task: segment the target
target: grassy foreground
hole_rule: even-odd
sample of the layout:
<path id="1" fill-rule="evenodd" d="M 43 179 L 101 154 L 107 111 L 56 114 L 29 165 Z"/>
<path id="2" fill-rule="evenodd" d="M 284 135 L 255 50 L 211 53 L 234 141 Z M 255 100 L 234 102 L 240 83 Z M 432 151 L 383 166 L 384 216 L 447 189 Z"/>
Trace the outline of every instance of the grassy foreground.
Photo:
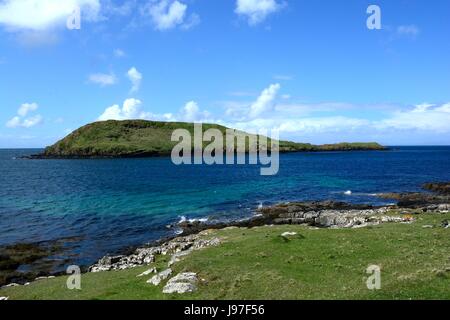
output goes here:
<path id="1" fill-rule="evenodd" d="M 11 299 L 450 299 L 450 229 L 440 228 L 441 220 L 450 219 L 450 214 L 417 215 L 417 220 L 411 224 L 387 224 L 359 229 L 314 229 L 304 226 L 279 226 L 248 229 L 230 229 L 210 231 L 210 236 L 217 236 L 223 239 L 222 245 L 195 252 L 174 266 L 174 274 L 182 271 L 197 272 L 200 278 L 199 289 L 195 294 L 175 295 L 162 295 L 162 286 L 156 287 L 145 283 L 149 277 L 139 278 L 135 276 L 149 268 L 145 267 L 121 271 L 82 275 L 82 291 L 71 291 L 65 288 L 66 277 L 38 281 L 28 286 L 0 289 L 0 296 L 7 296 Z M 369 291 L 366 286 L 366 268 L 371 264 L 379 265 L 382 270 L 382 289 L 377 291 Z M 293 231 L 301 235 L 289 241 L 282 240 L 280 234 L 287 231 Z M 166 265 L 166 261 L 160 260 L 156 262 L 162 268 Z M 423 225 L 434 225 L 434 228 L 423 228 Z"/>

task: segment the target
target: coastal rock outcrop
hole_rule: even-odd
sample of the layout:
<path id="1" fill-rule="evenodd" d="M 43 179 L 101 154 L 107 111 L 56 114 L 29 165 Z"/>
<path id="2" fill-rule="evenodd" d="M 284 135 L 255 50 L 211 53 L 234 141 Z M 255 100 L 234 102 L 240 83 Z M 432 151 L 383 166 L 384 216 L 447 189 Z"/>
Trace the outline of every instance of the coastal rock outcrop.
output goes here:
<path id="1" fill-rule="evenodd" d="M 194 250 L 197 250 L 212 246 L 216 246 L 220 244 L 220 238 L 205 239 L 201 234 L 191 234 L 193 235 L 175 238 L 169 241 L 156 246 L 145 248 L 137 248 L 133 254 L 127 256 L 123 255 L 119 256 L 106 256 L 102 258 L 95 264 L 89 268 L 89 272 L 96 272 L 127 269 L 150 264 L 154 262 L 157 255 L 172 255 L 172 256 L 169 262 L 169 267 Z"/>
<path id="2" fill-rule="evenodd" d="M 162 281 L 167 279 L 172 273 L 173 272 L 172 269 L 169 268 L 165 270 L 152 277 L 152 278 L 146 282 L 155 286 L 158 286 Z"/>
<path id="3" fill-rule="evenodd" d="M 383 215 L 390 209 L 388 207 L 374 208 L 370 206 L 358 205 L 354 205 L 338 202 L 315 202 L 293 203 L 282 204 L 270 207 L 260 209 L 259 213 L 264 217 L 271 219 L 273 224 L 281 225 L 284 224 L 307 224 L 312 226 L 330 228 L 348 228 L 371 224 L 376 224 L 384 222 L 388 222 L 389 218 Z"/>
<path id="4" fill-rule="evenodd" d="M 197 285 L 198 279 L 196 273 L 188 272 L 186 273 L 181 273 L 174 277 L 169 280 L 166 285 L 163 289 L 163 293 L 168 294 L 179 293 L 177 294 L 191 293 L 197 291 Z"/>
<path id="5" fill-rule="evenodd" d="M 424 190 L 431 191 L 429 192 L 420 192 L 398 193 L 383 193 L 378 195 L 380 198 L 397 200 L 397 207 L 422 209 L 424 212 L 438 210 L 447 210 L 450 206 L 450 182 L 433 182 L 431 183 L 427 183 L 422 186 Z M 437 209 L 439 205 L 442 205 L 441 209 Z"/>
<path id="6" fill-rule="evenodd" d="M 153 267 L 154 268 L 151 268 L 143 272 L 136 277 L 139 277 L 147 276 L 153 273 L 157 273 L 157 269 Z"/>

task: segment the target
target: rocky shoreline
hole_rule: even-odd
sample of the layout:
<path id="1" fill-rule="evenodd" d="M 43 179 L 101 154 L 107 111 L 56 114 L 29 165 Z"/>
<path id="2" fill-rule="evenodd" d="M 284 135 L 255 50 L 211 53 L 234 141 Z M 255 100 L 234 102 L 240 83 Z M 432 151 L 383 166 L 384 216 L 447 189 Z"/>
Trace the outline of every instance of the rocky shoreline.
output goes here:
<path id="1" fill-rule="evenodd" d="M 177 237 L 163 241 L 156 245 L 140 248 L 130 255 L 110 257 L 106 256 L 97 263 L 89 268 L 89 272 L 95 272 L 113 270 L 120 270 L 153 263 L 156 255 L 171 255 L 168 267 L 193 251 L 220 244 L 220 239 L 215 238 L 208 240 L 204 239 L 203 235 L 208 235 L 209 230 L 231 228 L 250 228 L 271 225 L 283 225 L 302 224 L 318 228 L 358 228 L 392 222 L 409 223 L 413 221 L 415 215 L 427 213 L 450 213 L 450 202 L 449 183 L 442 183 L 438 184 L 428 184 L 423 187 L 439 194 L 417 193 L 408 193 L 396 194 L 396 199 L 403 201 L 414 199 L 414 205 L 406 206 L 397 205 L 387 206 L 378 206 L 351 204 L 343 202 L 327 201 L 297 202 L 285 203 L 258 209 L 255 216 L 250 219 L 220 223 L 211 223 L 199 221 L 182 221 L 177 225 L 182 229 L 182 233 Z M 390 198 L 395 194 L 379 194 L 383 198 Z M 389 212 L 397 212 L 397 215 L 388 215 Z"/>
<path id="2" fill-rule="evenodd" d="M 139 248 L 126 255 L 111 256 L 107 255 L 89 268 L 88 272 L 98 272 L 128 269 L 148 265 L 150 268 L 159 256 L 170 256 L 166 269 L 159 272 L 154 266 L 139 276 L 154 276 L 147 282 L 156 285 L 170 276 L 172 272 L 171 267 L 194 251 L 203 249 L 208 247 L 220 245 L 222 239 L 209 237 L 210 230 L 230 228 L 250 228 L 271 225 L 282 225 L 303 224 L 315 228 L 361 228 L 386 223 L 410 223 L 415 220 L 416 215 L 430 213 L 450 213 L 450 183 L 431 183 L 423 186 L 427 192 L 419 193 L 400 193 L 380 194 L 379 197 L 398 201 L 397 205 L 387 206 L 377 206 L 353 204 L 331 201 L 291 202 L 258 209 L 250 219 L 220 223 L 212 223 L 197 221 L 182 221 L 177 226 L 182 229 L 182 233 L 178 236 L 161 240 L 152 244 Z M 195 274 L 183 274 L 170 283 L 175 286 L 164 291 L 182 291 L 182 287 L 190 292 L 195 289 L 194 281 L 180 282 L 177 279 L 197 279 Z M 443 227 L 449 227 L 449 221 L 441 223 Z M 14 283 L 8 286 L 18 285 Z"/>

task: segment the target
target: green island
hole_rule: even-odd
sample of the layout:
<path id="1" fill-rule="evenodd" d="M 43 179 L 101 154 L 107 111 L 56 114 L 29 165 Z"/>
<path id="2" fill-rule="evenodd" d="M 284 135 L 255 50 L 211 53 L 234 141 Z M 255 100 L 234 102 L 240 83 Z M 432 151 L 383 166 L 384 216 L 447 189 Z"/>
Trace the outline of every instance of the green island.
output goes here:
<path id="1" fill-rule="evenodd" d="M 80 290 L 67 290 L 66 283 L 68 276 L 64 276 L 36 281 L 28 285 L 0 289 L 0 295 L 11 299 L 90 299 L 94 300 L 117 299 L 348 299 L 448 299 L 450 295 L 450 243 L 449 230 L 440 226 L 442 219 L 450 219 L 450 214 L 419 214 L 413 223 L 388 223 L 355 229 L 318 229 L 303 225 L 284 225 L 255 227 L 250 229 L 237 227 L 204 231 L 202 237 L 207 238 L 217 237 L 221 239 L 220 245 L 192 252 L 189 256 L 172 266 L 173 274 L 184 272 L 196 272 L 199 278 L 198 290 L 193 293 L 179 294 L 162 294 L 163 281 L 158 287 L 146 282 L 151 276 L 137 277 L 150 266 L 142 266 L 124 270 L 82 274 Z M 381 266 L 381 290 L 369 290 L 366 285 L 366 269 L 371 263 Z M 165 269 L 170 256 L 161 256 L 152 264 L 159 270 Z M 297 233 L 288 239 L 279 236 L 286 232 Z M 392 209 L 387 215 L 398 216 L 402 212 Z"/>
<path id="2" fill-rule="evenodd" d="M 140 120 L 112 121 L 97 122 L 86 125 L 76 130 L 63 139 L 53 145 L 46 148 L 43 154 L 35 156 L 35 158 L 84 158 L 107 157 L 145 157 L 170 155 L 173 148 L 178 142 L 171 141 L 172 133 L 177 129 L 184 129 L 194 134 L 194 123 L 160 122 Z M 378 150 L 385 150 L 386 148 L 377 143 L 345 143 L 321 145 L 316 145 L 286 141 L 279 141 L 279 152 L 304 152 L 337 151 Z M 220 125 L 212 124 L 202 124 L 203 131 L 210 129 L 217 129 L 225 136 L 228 128 Z M 257 136 L 236 130 L 235 136 Z M 246 152 L 250 146 L 250 143 L 246 143 Z"/>

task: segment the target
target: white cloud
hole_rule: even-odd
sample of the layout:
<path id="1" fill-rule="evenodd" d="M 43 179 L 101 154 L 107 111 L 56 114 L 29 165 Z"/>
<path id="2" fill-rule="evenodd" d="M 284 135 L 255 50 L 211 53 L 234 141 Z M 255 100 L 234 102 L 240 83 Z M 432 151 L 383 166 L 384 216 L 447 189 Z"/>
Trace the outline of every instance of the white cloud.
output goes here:
<path id="1" fill-rule="evenodd" d="M 43 117 L 40 115 L 36 115 L 31 117 L 25 118 L 30 112 L 34 112 L 38 109 L 38 105 L 35 103 L 23 103 L 18 109 L 17 113 L 18 115 L 9 120 L 5 125 L 9 128 L 18 128 L 16 127 L 30 128 L 38 124 L 39 124 L 43 121 Z"/>
<path id="2" fill-rule="evenodd" d="M 15 128 L 20 126 L 21 124 L 21 118 L 18 116 L 16 116 L 14 117 L 7 122 L 6 125 L 9 128 Z"/>
<path id="3" fill-rule="evenodd" d="M 30 128 L 41 123 L 43 119 L 41 115 L 37 115 L 23 120 L 21 126 L 26 128 Z"/>
<path id="4" fill-rule="evenodd" d="M 376 122 L 374 123 L 374 127 L 380 130 L 410 130 L 431 131 L 437 133 L 450 133 L 450 103 L 442 105 L 438 106 L 427 104 L 418 105 L 411 109 L 394 112 L 390 117 Z"/>
<path id="5" fill-rule="evenodd" d="M 117 79 L 115 75 L 111 73 L 112 74 L 108 74 L 98 73 L 97 74 L 93 74 L 89 75 L 89 79 L 88 77 L 89 82 L 100 85 L 102 87 L 109 86 L 113 85 L 117 83 Z"/>
<path id="6" fill-rule="evenodd" d="M 142 109 L 142 101 L 132 98 L 124 101 L 122 108 L 118 104 L 106 108 L 102 115 L 98 119 L 99 121 L 116 120 L 127 120 L 138 119 L 158 121 L 169 121 L 176 122 L 174 121 L 197 122 L 217 122 L 210 118 L 210 113 L 207 111 L 202 111 L 195 101 L 188 101 L 178 114 L 174 114 L 170 113 L 158 114 L 147 112 Z"/>
<path id="7" fill-rule="evenodd" d="M 142 119 L 148 119 L 150 116 L 150 114 L 141 110 L 142 102 L 139 100 L 132 98 L 124 101 L 122 108 L 118 105 L 114 105 L 110 107 L 106 108 L 102 115 L 98 119 L 99 121 L 114 120 L 119 120 Z"/>
<path id="8" fill-rule="evenodd" d="M 235 12 L 239 15 L 243 16 L 247 18 L 250 25 L 255 25 L 261 22 L 266 19 L 269 15 L 278 11 L 284 6 L 276 1 L 278 0 L 237 0 Z"/>
<path id="9" fill-rule="evenodd" d="M 281 87 L 280 84 L 272 84 L 267 88 L 263 90 L 263 91 L 256 101 L 250 106 L 250 110 L 249 114 L 250 118 L 255 118 L 259 116 L 263 113 L 269 111 L 274 107 L 274 103 L 277 96 L 277 94 Z"/>
<path id="10" fill-rule="evenodd" d="M 284 139 L 317 143 L 327 143 L 347 141 L 376 141 L 389 144 L 434 143 L 441 144 L 450 142 L 450 103 L 438 105 L 425 103 L 414 106 L 403 106 L 388 104 L 363 105 L 357 104 L 329 102 L 321 103 L 296 103 L 292 97 L 277 94 L 280 89 L 275 83 L 264 90 L 254 103 L 238 101 L 224 101 L 225 113 L 221 123 L 231 127 L 255 133 L 262 129 L 272 130 L 277 129 Z"/>
<path id="11" fill-rule="evenodd" d="M 416 37 L 420 32 L 419 28 L 417 26 L 413 25 L 402 25 L 397 27 L 396 31 L 399 36 L 403 36 Z"/>
<path id="12" fill-rule="evenodd" d="M 131 92 L 133 93 L 139 91 L 141 83 L 141 82 L 143 78 L 142 74 L 134 67 L 132 67 L 127 73 L 127 75 L 132 84 Z"/>
<path id="13" fill-rule="evenodd" d="M 440 112 L 442 112 L 450 114 L 450 103 L 446 103 L 448 104 L 445 104 L 439 107 L 435 108 L 435 111 Z"/>
<path id="14" fill-rule="evenodd" d="M 12 0 L 5 0 L 0 3 L 0 23 L 12 31 L 19 30 L 24 30 L 41 31 L 49 29 L 59 25 L 65 25 L 68 18 L 72 13 L 76 7 L 80 7 L 83 13 L 84 20 L 95 20 L 98 16 L 101 5 L 99 0 Z"/>
<path id="15" fill-rule="evenodd" d="M 315 134 L 336 133 L 344 133 L 354 132 L 371 124 L 369 120 L 364 119 L 352 118 L 341 116 L 330 116 L 328 117 L 319 117 L 297 118 L 293 117 L 279 118 L 262 118 L 254 119 L 249 121 L 232 123 L 230 126 L 246 131 L 256 133 L 261 129 L 270 130 L 276 130 L 283 134 L 288 136 L 295 135 Z"/>
<path id="16" fill-rule="evenodd" d="M 193 101 L 189 101 L 183 108 L 180 114 L 181 121 L 182 120 L 188 122 L 207 122 L 212 120 L 208 120 L 209 116 L 210 118 L 210 113 L 207 111 L 201 111 L 199 107 L 197 102 Z"/>
<path id="17" fill-rule="evenodd" d="M 19 116 L 24 117 L 30 112 L 34 111 L 38 109 L 38 105 L 35 103 L 25 103 L 21 105 L 18 110 L 18 114 Z"/>
<path id="18" fill-rule="evenodd" d="M 187 9 L 187 5 L 178 1 L 160 0 L 156 1 L 151 1 L 146 8 L 148 13 L 149 14 L 156 29 L 161 30 L 166 30 L 171 29 L 183 23 L 185 18 Z"/>
<path id="19" fill-rule="evenodd" d="M 254 102 L 228 101 L 224 102 L 225 110 L 226 115 L 240 121 L 245 121 L 257 118 L 263 116 L 263 114 L 268 112 L 273 111 L 276 106 L 276 101 L 278 93 L 281 88 L 281 85 L 277 83 L 278 84 L 273 84 L 263 90 Z M 251 95 L 251 93 L 243 92 L 232 93 L 235 96 L 239 96 L 243 97 L 247 95 Z"/>

